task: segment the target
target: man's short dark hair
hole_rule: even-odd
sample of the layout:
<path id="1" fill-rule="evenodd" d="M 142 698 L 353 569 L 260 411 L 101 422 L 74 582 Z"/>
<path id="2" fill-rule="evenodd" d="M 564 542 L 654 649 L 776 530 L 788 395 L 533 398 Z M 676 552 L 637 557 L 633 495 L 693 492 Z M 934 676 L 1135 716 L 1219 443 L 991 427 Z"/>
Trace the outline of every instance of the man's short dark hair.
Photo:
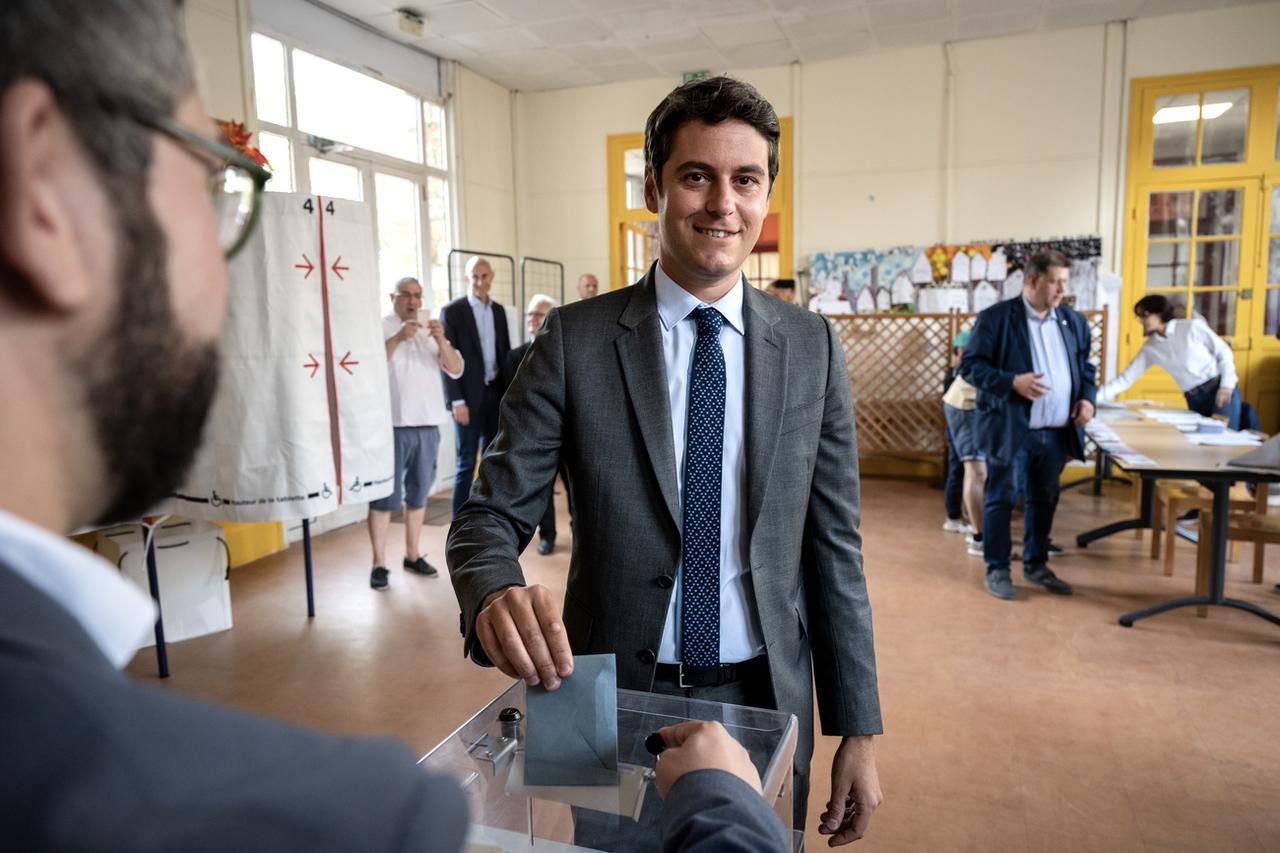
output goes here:
<path id="1" fill-rule="evenodd" d="M 1050 249 L 1044 249 L 1033 254 L 1027 261 L 1026 270 L 1028 276 L 1038 277 L 1047 274 L 1051 267 L 1056 267 L 1070 269 L 1071 264 L 1066 255 L 1059 251 Z"/>
<path id="2" fill-rule="evenodd" d="M 186 46 L 180 3 L 176 0 L 5 0 L 0 3 L 0 94 L 22 79 L 41 80 L 52 89 L 66 118 L 101 176 L 110 183 L 112 178 L 136 181 L 146 175 L 150 168 L 152 132 L 124 116 L 114 105 L 170 117 L 179 101 L 194 91 L 194 76 Z"/>
<path id="3" fill-rule="evenodd" d="M 779 170 L 779 121 L 772 106 L 751 84 L 724 76 L 692 80 L 674 89 L 650 114 L 646 123 L 644 145 L 646 164 L 653 172 L 655 184 L 660 188 L 662 169 L 670 156 L 678 130 L 687 123 L 697 121 L 713 125 L 729 120 L 737 120 L 748 124 L 763 136 L 768 146 L 768 174 L 770 190 Z"/>
<path id="4" fill-rule="evenodd" d="M 1157 315 L 1166 323 L 1177 317 L 1177 306 L 1162 294 L 1148 294 L 1139 300 L 1134 307 L 1134 311 L 1137 316 Z"/>
<path id="5" fill-rule="evenodd" d="M 787 290 L 795 290 L 795 283 L 794 279 L 777 279 L 772 282 L 770 286 L 776 289 Z"/>

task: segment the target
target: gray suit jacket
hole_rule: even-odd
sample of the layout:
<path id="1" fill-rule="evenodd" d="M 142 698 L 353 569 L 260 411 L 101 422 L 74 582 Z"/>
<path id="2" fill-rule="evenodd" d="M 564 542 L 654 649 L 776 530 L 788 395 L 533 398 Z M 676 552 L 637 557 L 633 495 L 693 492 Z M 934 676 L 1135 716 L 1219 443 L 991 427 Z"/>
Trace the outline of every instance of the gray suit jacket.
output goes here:
<path id="1" fill-rule="evenodd" d="M 563 616 L 574 653 L 617 653 L 618 687 L 649 691 L 681 549 L 681 515 L 660 328 L 652 271 L 635 286 L 552 310 L 502 403 L 499 434 L 483 460 L 470 499 L 451 525 L 447 558 L 459 603 L 465 652 L 486 664 L 475 636 L 475 619 L 484 598 L 498 589 L 526 582 L 517 561 L 539 520 L 557 468 L 563 463 L 574 505 L 574 539 Z M 863 574 L 859 520 L 859 480 L 851 392 L 842 348 L 824 318 L 748 287 L 745 294 L 747 498 L 750 566 L 777 707 L 795 714 L 802 728 L 796 767 L 807 767 L 812 741 L 813 671 L 824 734 L 865 735 L 881 732 L 870 610 Z"/>
<path id="2" fill-rule="evenodd" d="M 190 851 L 459 851 L 466 833 L 468 808 L 456 782 L 422 772 L 405 746 L 389 739 L 357 739 L 323 734 L 140 686 L 113 668 L 70 614 L 10 569 L 0 567 L 0 848 L 18 850 Z"/>

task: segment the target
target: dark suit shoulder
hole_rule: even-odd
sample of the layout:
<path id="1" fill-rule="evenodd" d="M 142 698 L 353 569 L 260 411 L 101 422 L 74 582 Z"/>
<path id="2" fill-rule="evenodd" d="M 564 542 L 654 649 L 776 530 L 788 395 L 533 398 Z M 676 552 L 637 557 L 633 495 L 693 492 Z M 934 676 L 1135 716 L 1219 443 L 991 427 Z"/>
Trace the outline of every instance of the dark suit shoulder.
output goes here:
<path id="1" fill-rule="evenodd" d="M 455 783 L 422 773 L 405 746 L 389 739 L 360 739 L 324 734 L 136 685 L 105 665 L 73 667 L 47 656 L 15 653 L 12 646 L 0 645 L 0 753 L 0 787 L 9 792 L 0 808 L 0 837 L 17 849 L 69 849 L 89 837 L 99 849 L 146 850 L 303 849 L 316 850 L 459 850 L 466 830 L 466 803 Z"/>

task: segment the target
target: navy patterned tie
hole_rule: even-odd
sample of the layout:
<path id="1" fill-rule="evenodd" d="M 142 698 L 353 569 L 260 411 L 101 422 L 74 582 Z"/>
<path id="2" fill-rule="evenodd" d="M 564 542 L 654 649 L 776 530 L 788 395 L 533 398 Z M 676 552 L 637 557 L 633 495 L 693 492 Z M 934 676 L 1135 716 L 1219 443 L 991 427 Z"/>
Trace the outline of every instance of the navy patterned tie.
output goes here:
<path id="1" fill-rule="evenodd" d="M 693 311 L 698 327 L 689 392 L 683 513 L 681 655 L 684 665 L 691 667 L 713 667 L 719 665 L 720 559 L 722 456 L 726 387 L 726 372 L 719 334 L 725 319 L 715 308 L 701 307 Z"/>

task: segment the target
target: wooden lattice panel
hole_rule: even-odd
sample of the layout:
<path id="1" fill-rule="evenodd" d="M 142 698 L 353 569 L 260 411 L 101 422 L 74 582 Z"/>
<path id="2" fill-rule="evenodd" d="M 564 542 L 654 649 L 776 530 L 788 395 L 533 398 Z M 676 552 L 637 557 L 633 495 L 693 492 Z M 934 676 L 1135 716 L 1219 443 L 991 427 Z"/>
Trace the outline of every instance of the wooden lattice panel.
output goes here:
<path id="1" fill-rule="evenodd" d="M 844 347 L 854 399 L 860 453 L 864 455 L 907 454 L 940 455 L 944 449 L 945 424 L 941 405 L 942 383 L 948 364 L 952 319 L 948 314 L 853 314 L 828 317 Z"/>
<path id="2" fill-rule="evenodd" d="M 947 314 L 848 314 L 827 316 L 844 349 L 853 394 L 860 456 L 895 455 L 914 457 L 942 457 L 946 448 L 946 427 L 941 400 L 943 383 L 949 363 L 952 339 L 957 332 L 973 327 L 976 314 L 954 312 Z M 1105 311 L 1082 312 L 1089 324 L 1091 337 L 1090 359 L 1098 369 L 1100 385 L 1105 363 L 1107 327 Z"/>

